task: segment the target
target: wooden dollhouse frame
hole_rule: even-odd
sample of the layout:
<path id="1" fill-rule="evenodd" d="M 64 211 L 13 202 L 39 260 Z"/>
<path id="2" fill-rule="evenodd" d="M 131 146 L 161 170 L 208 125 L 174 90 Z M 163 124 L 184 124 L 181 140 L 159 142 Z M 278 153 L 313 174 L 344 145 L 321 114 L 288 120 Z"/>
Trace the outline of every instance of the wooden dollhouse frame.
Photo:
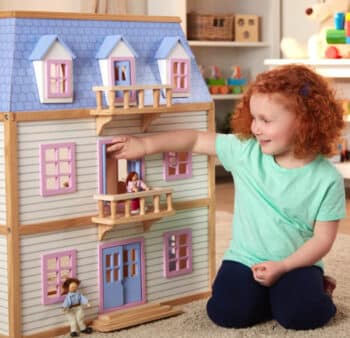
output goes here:
<path id="1" fill-rule="evenodd" d="M 34 88 L 32 104 L 19 106 L 9 95 L 7 102 L 2 95 L 0 106 L 0 197 L 2 203 L 0 210 L 0 278 L 3 286 L 0 292 L 0 338 L 21 337 L 31 338 L 50 337 L 68 332 L 59 303 L 45 304 L 41 300 L 41 259 L 44 255 L 57 254 L 66 250 L 76 251 L 76 277 L 82 280 L 81 288 L 93 306 L 87 312 L 87 319 L 93 320 L 95 330 L 109 331 L 181 313 L 175 306 L 208 296 L 215 271 L 215 158 L 199 155 L 193 155 L 192 173 L 178 181 L 164 181 L 162 173 L 163 153 L 145 158 L 145 177 L 152 190 L 132 194 L 98 193 L 98 172 L 97 147 L 98 141 L 119 133 L 138 134 L 161 131 L 168 128 L 190 128 L 215 131 L 214 105 L 193 58 L 191 64 L 191 95 L 184 98 L 172 97 L 172 85 L 152 83 L 118 86 L 101 86 L 97 80 L 81 102 L 77 80 L 73 87 L 75 99 L 73 103 L 41 104 L 38 96 L 34 72 L 25 93 Z M 103 249 L 113 244 L 124 245 L 136 242 L 141 243 L 142 264 L 142 299 L 131 306 L 113 312 L 105 309 L 101 300 L 101 257 Z M 161 25 L 173 34 L 180 35 L 182 45 L 187 49 L 187 43 L 182 33 L 178 18 L 166 17 L 137 17 L 35 12 L 2 12 L 0 20 L 12 36 L 16 33 L 11 27 L 16 26 L 20 33 L 28 20 L 33 24 L 43 21 L 57 20 L 70 27 L 81 27 L 89 20 L 98 30 L 100 23 L 141 26 L 146 35 L 153 31 L 147 29 L 154 23 Z M 74 142 L 76 149 L 76 188 L 61 194 L 45 196 L 40 195 L 38 155 L 40 144 Z M 191 248 L 190 269 L 173 275 L 164 273 L 163 238 L 169 238 L 169 230 L 172 241 L 180 233 L 192 242 L 180 245 Z M 129 202 L 136 197 L 140 199 L 140 213 L 135 216 L 130 213 Z M 122 107 L 115 104 L 116 92 L 122 93 Z M 122 212 L 118 213 L 116 206 L 121 201 L 126 204 Z M 6 83 L 16 92 L 16 81 Z M 0 59 L 8 60 L 0 46 Z M 136 106 L 131 99 L 130 91 L 135 92 Z M 62 32 L 64 42 L 71 42 Z M 31 41 L 37 40 L 38 35 L 33 34 Z M 131 321 L 136 312 L 137 320 Z M 25 66 L 31 68 L 29 60 Z M 68 183 L 62 187 L 71 188 Z M 0 33 L 0 43 L 4 39 Z M 53 35 L 57 27 L 53 26 Z"/>

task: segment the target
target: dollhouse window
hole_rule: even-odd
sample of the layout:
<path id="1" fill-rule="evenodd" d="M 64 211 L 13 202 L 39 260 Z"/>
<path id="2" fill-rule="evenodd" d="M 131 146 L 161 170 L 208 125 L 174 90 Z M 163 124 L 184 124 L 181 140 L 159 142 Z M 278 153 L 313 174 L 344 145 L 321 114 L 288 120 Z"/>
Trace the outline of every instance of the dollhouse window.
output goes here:
<path id="1" fill-rule="evenodd" d="M 69 250 L 65 251 L 42 255 L 41 259 L 42 271 L 42 304 L 51 304 L 63 301 L 65 297 L 63 293 L 62 285 L 67 278 L 76 277 L 76 250 Z"/>
<path id="2" fill-rule="evenodd" d="M 59 144 L 50 144 L 40 145 L 40 190 L 41 196 L 45 196 L 56 195 L 74 192 L 76 189 L 76 180 L 75 157 L 75 143 L 63 143 Z"/>
<path id="3" fill-rule="evenodd" d="M 185 59 L 172 59 L 171 62 L 171 76 L 173 88 L 173 92 L 175 93 L 179 93 L 188 92 L 189 88 L 189 60 Z"/>
<path id="4" fill-rule="evenodd" d="M 164 153 L 163 170 L 164 176 L 164 180 L 167 181 L 187 178 L 192 177 L 192 154 L 189 152 L 170 152 Z"/>
<path id="5" fill-rule="evenodd" d="M 169 278 L 174 277 L 180 275 L 188 274 L 192 272 L 192 233 L 191 229 L 184 229 L 182 230 L 167 232 L 163 234 L 164 263 L 164 273 L 165 277 Z"/>
<path id="6" fill-rule="evenodd" d="M 66 98 L 72 96 L 71 81 L 72 81 L 71 77 L 71 73 L 72 62 L 69 60 L 47 60 L 47 94 L 48 98 Z"/>

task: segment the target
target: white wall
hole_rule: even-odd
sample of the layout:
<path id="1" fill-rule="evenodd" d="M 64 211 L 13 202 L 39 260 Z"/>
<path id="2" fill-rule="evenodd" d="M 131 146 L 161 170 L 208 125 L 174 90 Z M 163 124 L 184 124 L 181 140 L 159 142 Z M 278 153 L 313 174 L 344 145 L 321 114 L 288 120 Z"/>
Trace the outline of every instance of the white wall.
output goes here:
<path id="1" fill-rule="evenodd" d="M 315 22 L 308 19 L 305 13 L 305 9 L 314 4 L 318 2 L 317 0 L 282 0 L 281 13 L 281 37 L 292 37 L 305 44 L 310 36 L 318 31 L 319 25 Z"/>

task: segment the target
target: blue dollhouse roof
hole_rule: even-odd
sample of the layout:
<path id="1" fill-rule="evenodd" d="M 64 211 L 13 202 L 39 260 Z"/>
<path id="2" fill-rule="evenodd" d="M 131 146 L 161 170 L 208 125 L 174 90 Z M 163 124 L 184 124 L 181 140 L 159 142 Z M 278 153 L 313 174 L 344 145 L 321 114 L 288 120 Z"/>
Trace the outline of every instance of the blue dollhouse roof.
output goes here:
<path id="1" fill-rule="evenodd" d="M 179 43 L 183 46 L 187 54 L 190 58 L 194 58 L 194 56 L 187 44 L 183 43 L 182 39 L 178 36 L 174 37 L 164 37 L 155 55 L 155 59 L 163 59 L 167 58 L 176 45 Z"/>
<path id="2" fill-rule="evenodd" d="M 174 41 L 179 41 L 190 55 L 190 49 L 179 23 L 174 21 L 138 20 L 132 21 L 128 18 L 119 20 L 115 17 L 99 16 L 95 17 L 76 14 L 72 17 L 55 15 L 48 13 L 46 19 L 39 15 L 35 18 L 35 11 L 31 17 L 12 16 L 0 18 L 0 111 L 4 112 L 52 110 L 91 108 L 96 108 L 96 97 L 91 87 L 103 85 L 98 59 L 96 57 L 104 57 L 121 38 L 138 56 L 135 67 L 136 84 L 160 84 L 161 82 L 157 61 L 153 56 L 166 54 Z M 75 58 L 73 62 L 73 74 L 74 100 L 70 103 L 40 103 L 32 60 L 43 57 L 54 37 L 60 41 Z M 176 98 L 172 99 L 174 103 L 211 102 L 211 97 L 194 58 L 191 58 L 190 90 L 190 97 Z M 145 105 L 152 102 L 151 94 L 146 94 Z M 161 100 L 166 101 L 162 96 Z"/>
<path id="3" fill-rule="evenodd" d="M 124 38 L 120 35 L 113 35 L 105 37 L 105 38 L 103 42 L 96 55 L 96 59 L 103 59 L 108 58 L 113 49 L 117 46 L 120 41 L 124 42 L 135 57 L 138 57 L 138 55 L 132 47 L 125 38 Z"/>
<path id="4" fill-rule="evenodd" d="M 30 56 L 29 55 L 29 60 L 33 61 L 36 60 L 41 60 L 46 57 L 45 56 L 49 50 L 56 41 L 59 41 L 64 47 L 73 59 L 77 58 L 76 57 L 76 56 L 71 50 L 64 42 L 62 39 L 61 39 L 56 35 L 45 35 L 41 37 L 40 38 Z"/>

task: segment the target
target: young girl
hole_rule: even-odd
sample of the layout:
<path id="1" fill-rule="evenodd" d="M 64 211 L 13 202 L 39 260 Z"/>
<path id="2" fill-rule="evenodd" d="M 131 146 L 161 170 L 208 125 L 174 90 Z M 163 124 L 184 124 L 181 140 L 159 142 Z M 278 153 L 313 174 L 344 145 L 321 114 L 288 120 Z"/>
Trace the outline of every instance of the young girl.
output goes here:
<path id="1" fill-rule="evenodd" d="M 342 177 L 325 156 L 331 154 L 344 126 L 341 106 L 335 99 L 334 94 L 325 80 L 306 66 L 298 65 L 288 65 L 265 72 L 257 76 L 256 81 L 249 86 L 238 106 L 232 122 L 234 134 L 227 135 L 187 130 L 140 137 L 124 136 L 116 137 L 109 150 L 117 158 L 137 159 L 153 153 L 171 151 L 188 151 L 217 156 L 226 169 L 233 174 L 235 187 L 235 205 L 233 223 L 233 236 L 213 285 L 212 295 L 207 304 L 207 312 L 212 321 L 221 326 L 238 328 L 250 326 L 273 318 L 286 328 L 295 329 L 311 329 L 323 326 L 335 315 L 336 307 L 323 285 L 323 266 L 321 260 L 330 250 L 336 236 L 339 220 L 345 217 L 345 197 Z"/>
<path id="2" fill-rule="evenodd" d="M 131 171 L 128 175 L 126 179 L 126 188 L 127 192 L 137 192 L 147 190 L 149 190 L 148 186 L 141 180 L 139 179 L 138 174 L 136 171 Z M 139 212 L 140 205 L 140 201 L 139 198 L 136 198 L 131 200 L 131 212 L 134 214 Z"/>

